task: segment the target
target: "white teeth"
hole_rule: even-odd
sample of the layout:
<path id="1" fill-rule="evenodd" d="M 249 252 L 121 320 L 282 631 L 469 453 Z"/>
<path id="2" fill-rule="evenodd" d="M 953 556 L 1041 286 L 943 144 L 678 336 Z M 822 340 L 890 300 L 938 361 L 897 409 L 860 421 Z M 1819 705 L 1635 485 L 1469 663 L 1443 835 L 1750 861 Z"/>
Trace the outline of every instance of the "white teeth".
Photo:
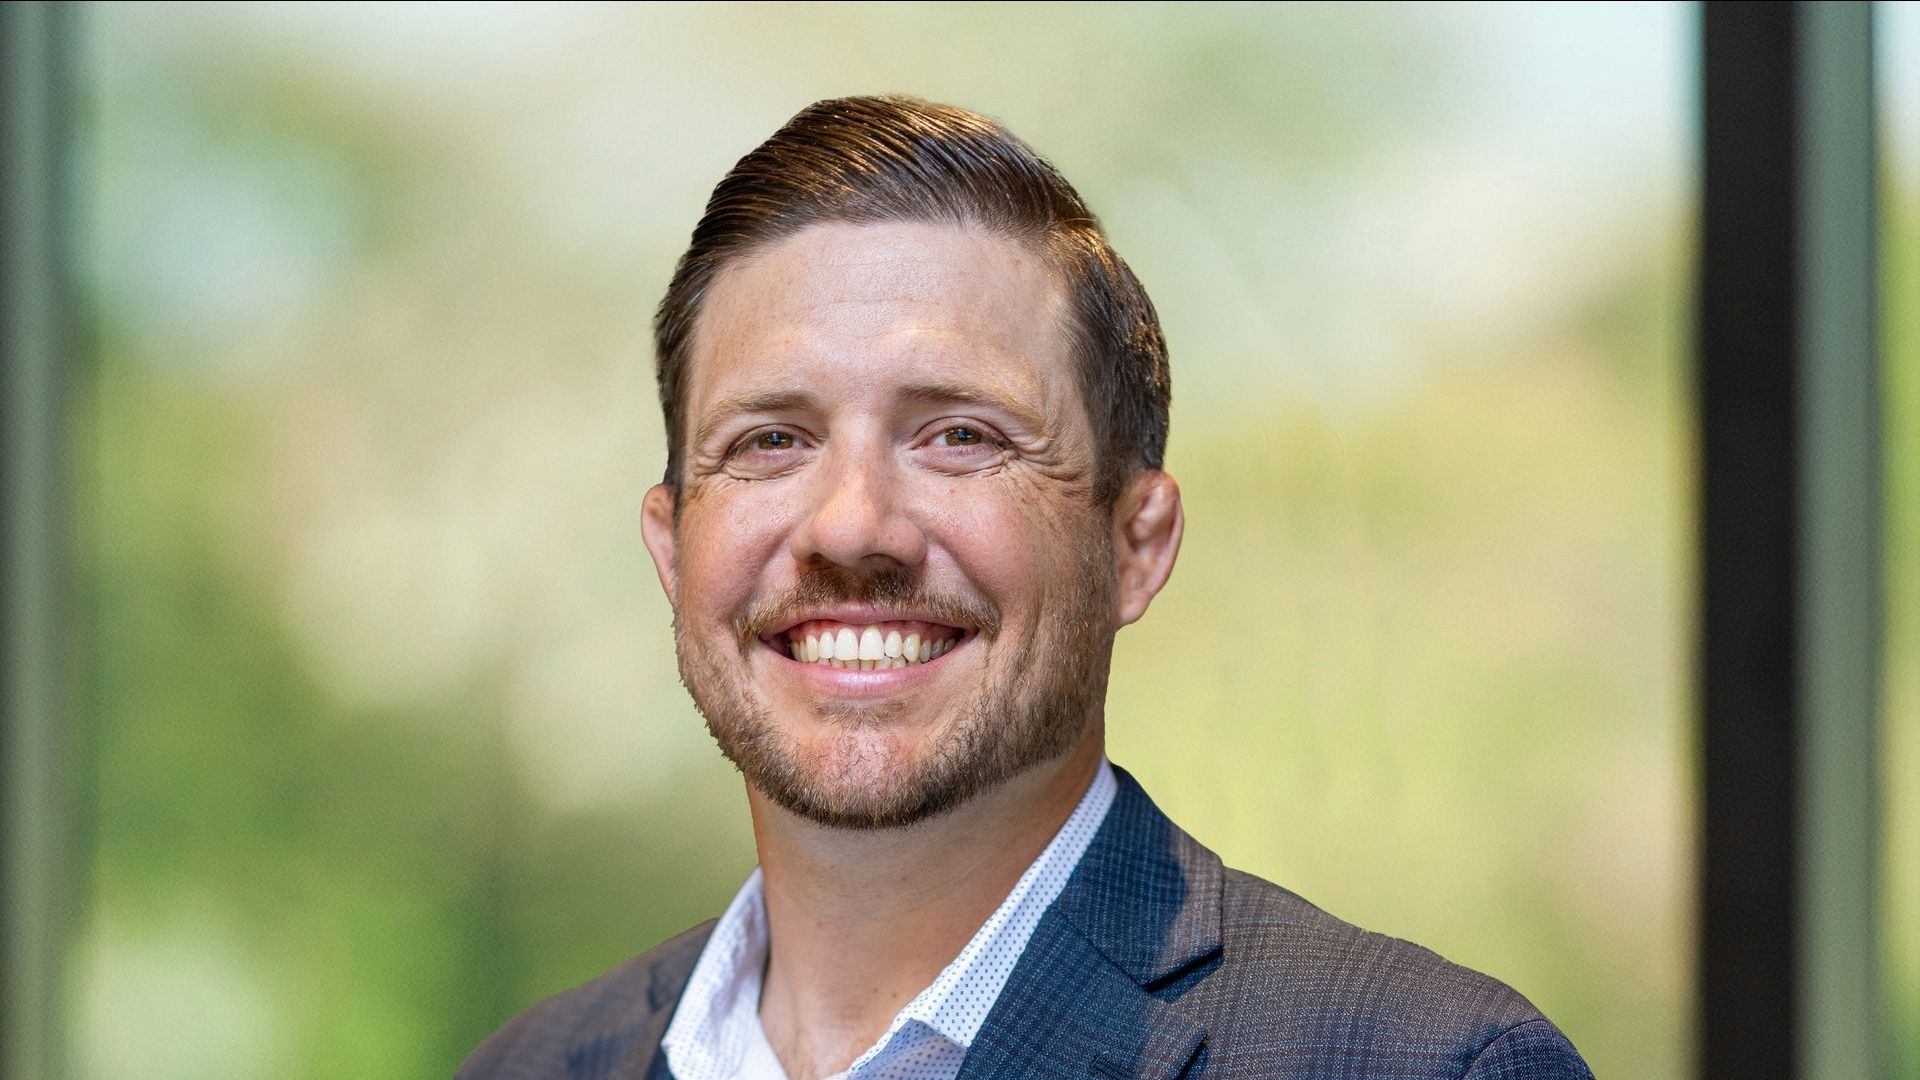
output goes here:
<path id="1" fill-rule="evenodd" d="M 938 639 L 923 636 L 918 632 L 903 634 L 897 630 L 882 631 L 876 624 L 859 628 L 844 627 L 790 640 L 785 644 L 789 655 L 798 662 L 826 664 L 849 670 L 889 670 L 927 662 L 951 651 L 958 643 L 958 637 Z"/>

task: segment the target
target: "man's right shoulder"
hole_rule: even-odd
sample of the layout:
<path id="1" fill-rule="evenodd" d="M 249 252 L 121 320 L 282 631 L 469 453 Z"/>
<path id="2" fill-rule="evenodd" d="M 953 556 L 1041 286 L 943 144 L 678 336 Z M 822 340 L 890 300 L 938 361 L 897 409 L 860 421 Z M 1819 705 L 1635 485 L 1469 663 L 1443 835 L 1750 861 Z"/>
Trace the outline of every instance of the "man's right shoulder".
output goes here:
<path id="1" fill-rule="evenodd" d="M 550 1077 L 639 1074 L 630 1067 L 631 1060 L 653 1052 L 683 988 L 716 922 L 710 919 L 583 984 L 542 999 L 507 1022 L 466 1057 L 454 1080 L 545 1080 Z"/>

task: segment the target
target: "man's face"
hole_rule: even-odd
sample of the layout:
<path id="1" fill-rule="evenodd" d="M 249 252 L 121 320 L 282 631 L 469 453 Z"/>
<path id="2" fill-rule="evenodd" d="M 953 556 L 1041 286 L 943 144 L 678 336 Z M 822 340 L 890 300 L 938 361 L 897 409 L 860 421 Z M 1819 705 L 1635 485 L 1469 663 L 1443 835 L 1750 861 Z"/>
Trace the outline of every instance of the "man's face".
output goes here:
<path id="1" fill-rule="evenodd" d="M 704 302 L 686 385 L 686 453 L 675 524 L 665 488 L 649 494 L 647 539 L 673 602 L 680 673 L 721 746 L 759 791 L 791 810 L 825 824 L 871 827 L 905 824 L 938 812 L 1076 744 L 1099 715 L 1116 617 L 1112 514 L 1091 502 L 1094 466 L 1090 426 L 1073 370 L 1064 289 L 1040 257 L 1016 243 L 973 230 L 916 224 L 813 226 L 723 270 Z"/>

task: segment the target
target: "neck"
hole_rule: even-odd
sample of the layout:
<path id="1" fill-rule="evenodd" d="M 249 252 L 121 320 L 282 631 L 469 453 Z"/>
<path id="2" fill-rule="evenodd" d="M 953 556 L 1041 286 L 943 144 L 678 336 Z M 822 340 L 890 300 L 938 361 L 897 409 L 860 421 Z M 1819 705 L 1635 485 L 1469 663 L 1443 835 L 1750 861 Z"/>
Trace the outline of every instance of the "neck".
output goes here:
<path id="1" fill-rule="evenodd" d="M 754 830 L 764 881 L 770 948 L 761 1001 L 761 1024 L 791 1078 L 803 1080 L 840 1071 L 881 1036 L 898 1010 L 934 980 L 980 927 L 1073 812 L 1103 756 L 1103 730 L 1097 720 L 1073 750 L 929 820 L 901 829 L 855 830 L 823 827 L 780 808 L 749 788 Z"/>

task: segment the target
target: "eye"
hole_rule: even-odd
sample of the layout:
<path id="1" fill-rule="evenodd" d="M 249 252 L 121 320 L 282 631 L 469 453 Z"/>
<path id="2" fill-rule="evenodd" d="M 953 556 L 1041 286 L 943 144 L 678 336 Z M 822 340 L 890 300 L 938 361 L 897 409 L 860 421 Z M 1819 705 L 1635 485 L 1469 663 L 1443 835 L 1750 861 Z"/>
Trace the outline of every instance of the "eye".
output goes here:
<path id="1" fill-rule="evenodd" d="M 804 461 L 810 445 L 803 431 L 791 428 L 769 427 L 752 432 L 742 437 L 726 455 L 727 469 L 736 476 L 766 477 L 782 473 Z"/>
<path id="2" fill-rule="evenodd" d="M 929 424 L 917 445 L 928 467 L 954 475 L 966 474 L 996 467 L 1008 459 L 1009 450 L 1007 442 L 995 428 L 979 420 L 946 418 Z"/>

